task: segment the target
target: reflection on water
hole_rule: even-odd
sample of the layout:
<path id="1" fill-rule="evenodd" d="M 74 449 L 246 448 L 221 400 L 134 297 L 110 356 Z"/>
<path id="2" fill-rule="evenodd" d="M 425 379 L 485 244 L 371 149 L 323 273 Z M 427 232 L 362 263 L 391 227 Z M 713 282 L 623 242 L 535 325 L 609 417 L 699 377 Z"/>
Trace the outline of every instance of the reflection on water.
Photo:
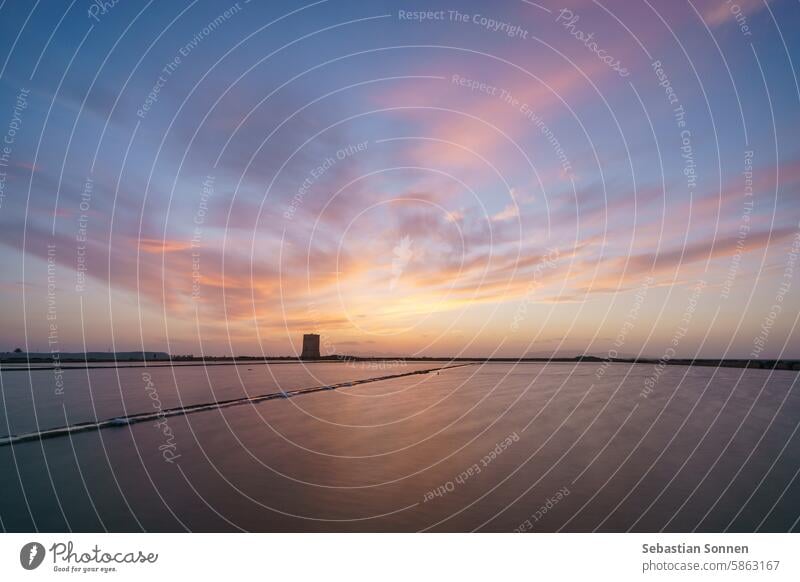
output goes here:
<path id="1" fill-rule="evenodd" d="M 800 516 L 800 452 L 795 431 L 800 419 L 800 400 L 793 389 L 798 374 L 785 371 L 668 367 L 650 392 L 642 392 L 653 371 L 649 365 L 613 365 L 600 372 L 600 365 L 584 364 L 486 364 L 371 383 L 294 398 L 218 410 L 0 448 L 0 517 L 5 530 L 226 531 L 231 530 L 286 531 L 509 531 L 676 530 L 787 531 Z M 316 363 L 310 366 L 297 365 L 65 370 L 63 394 L 56 394 L 52 371 L 2 373 L 3 406 L 0 433 L 19 432 L 144 411 L 153 406 L 154 394 L 163 408 L 354 380 L 433 367 L 422 362 L 387 371 L 335 363 Z"/>

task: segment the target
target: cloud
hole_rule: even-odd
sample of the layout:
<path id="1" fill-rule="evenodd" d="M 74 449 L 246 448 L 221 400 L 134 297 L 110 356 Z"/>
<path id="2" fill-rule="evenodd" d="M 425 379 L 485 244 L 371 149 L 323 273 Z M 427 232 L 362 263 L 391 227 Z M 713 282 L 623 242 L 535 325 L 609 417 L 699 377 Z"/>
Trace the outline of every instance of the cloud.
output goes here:
<path id="1" fill-rule="evenodd" d="M 594 266 L 598 274 L 590 279 L 585 278 L 576 289 L 585 294 L 618 292 L 640 286 L 645 276 L 660 277 L 650 286 L 677 285 L 685 283 L 687 270 L 692 266 L 703 261 L 711 261 L 731 256 L 738 252 L 746 253 L 775 244 L 797 234 L 797 228 L 787 227 L 770 230 L 750 232 L 744 242 L 744 247 L 740 249 L 740 240 L 738 236 L 702 240 L 678 247 L 659 252 L 648 252 L 636 254 L 627 259 L 623 257 L 611 257 Z M 706 273 L 703 277 L 711 277 L 712 273 Z M 580 269 L 589 272 L 589 267 Z"/>
<path id="2" fill-rule="evenodd" d="M 148 239 L 144 238 L 137 241 L 139 249 L 146 253 L 157 254 L 181 251 L 188 249 L 192 246 L 189 241 Z"/>
<path id="3" fill-rule="evenodd" d="M 712 260 L 734 254 L 739 247 L 740 239 L 737 235 L 725 238 L 700 241 L 685 246 L 658 253 L 644 253 L 632 257 L 629 262 L 629 266 L 636 271 L 644 271 L 650 269 L 655 272 L 675 269 L 684 264 L 707 260 Z M 749 251 L 766 246 L 771 242 L 777 242 L 792 235 L 796 232 L 796 228 L 786 227 L 768 231 L 750 232 L 744 241 L 745 249 Z"/>
<path id="4" fill-rule="evenodd" d="M 506 206 L 502 211 L 492 216 L 492 220 L 497 222 L 504 221 L 519 217 L 519 206 L 515 203 L 511 203 Z"/>
<path id="5" fill-rule="evenodd" d="M 706 6 L 701 11 L 703 18 L 710 27 L 717 27 L 737 20 L 759 11 L 765 8 L 769 0 L 735 0 L 735 2 L 730 2 L 722 0 L 716 0 L 709 2 L 705 2 Z"/>

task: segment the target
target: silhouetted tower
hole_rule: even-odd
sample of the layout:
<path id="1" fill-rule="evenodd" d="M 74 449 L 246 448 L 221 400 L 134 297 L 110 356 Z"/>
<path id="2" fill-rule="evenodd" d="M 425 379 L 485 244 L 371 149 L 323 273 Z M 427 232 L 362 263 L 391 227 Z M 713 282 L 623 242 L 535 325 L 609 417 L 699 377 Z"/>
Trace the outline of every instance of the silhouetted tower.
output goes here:
<path id="1" fill-rule="evenodd" d="M 303 339 L 303 346 L 301 359 L 308 360 L 320 359 L 320 336 L 317 334 L 304 334 Z"/>

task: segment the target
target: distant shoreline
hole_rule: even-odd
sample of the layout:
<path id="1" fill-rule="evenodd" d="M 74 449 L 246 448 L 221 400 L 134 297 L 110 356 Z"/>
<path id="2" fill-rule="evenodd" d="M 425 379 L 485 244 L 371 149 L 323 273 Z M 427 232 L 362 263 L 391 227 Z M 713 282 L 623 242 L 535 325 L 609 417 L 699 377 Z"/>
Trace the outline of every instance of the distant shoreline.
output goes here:
<path id="1" fill-rule="evenodd" d="M 790 359 L 770 359 L 760 360 L 738 359 L 691 359 L 687 358 L 664 360 L 652 358 L 603 358 L 592 356 L 585 356 L 546 358 L 476 358 L 416 357 L 367 357 L 345 356 L 324 356 L 318 359 L 308 360 L 290 356 L 270 357 L 238 356 L 238 357 L 178 358 L 167 360 L 130 359 L 115 361 L 111 359 L 35 359 L 25 360 L 21 358 L 10 360 L 0 360 L 0 372 L 17 371 L 68 370 L 172 367 L 293 364 L 338 363 L 354 365 L 359 363 L 382 362 L 390 361 L 400 363 L 453 362 L 522 364 L 527 363 L 573 363 L 663 365 L 737 368 L 800 371 L 800 360 Z"/>

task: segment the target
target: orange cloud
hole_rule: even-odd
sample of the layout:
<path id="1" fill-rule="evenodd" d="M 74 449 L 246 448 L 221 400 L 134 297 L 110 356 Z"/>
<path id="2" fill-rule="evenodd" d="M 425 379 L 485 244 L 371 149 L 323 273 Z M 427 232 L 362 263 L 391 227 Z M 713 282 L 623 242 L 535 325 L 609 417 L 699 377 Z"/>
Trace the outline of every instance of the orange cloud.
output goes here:
<path id="1" fill-rule="evenodd" d="M 139 249 L 146 253 L 157 254 L 181 251 L 188 249 L 192 246 L 189 241 L 149 239 L 144 238 L 137 241 Z"/>
<path id="2" fill-rule="evenodd" d="M 717 27 L 732 21 L 743 18 L 764 8 L 769 0 L 737 0 L 734 2 L 727 2 L 723 0 L 709 2 L 702 13 L 703 18 L 710 27 Z"/>

